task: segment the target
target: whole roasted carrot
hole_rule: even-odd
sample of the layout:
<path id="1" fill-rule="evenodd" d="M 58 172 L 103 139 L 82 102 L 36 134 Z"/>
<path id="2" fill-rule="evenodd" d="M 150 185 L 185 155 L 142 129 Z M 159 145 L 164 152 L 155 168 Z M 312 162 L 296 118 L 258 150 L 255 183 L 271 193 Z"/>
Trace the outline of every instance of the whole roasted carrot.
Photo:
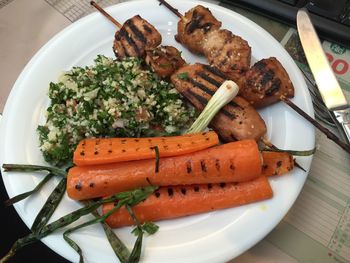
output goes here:
<path id="1" fill-rule="evenodd" d="M 212 131 L 204 132 L 192 134 L 186 134 L 181 136 L 163 137 L 137 138 L 112 138 L 84 139 L 79 143 L 74 153 L 73 160 L 74 164 L 81 166 L 86 165 L 90 165 L 112 163 L 155 158 L 155 146 L 158 147 L 160 157 L 165 157 L 181 155 L 205 149 L 218 144 L 219 140 L 217 134 Z"/>
<path id="2" fill-rule="evenodd" d="M 258 177 L 261 173 L 262 165 L 262 159 L 257 144 L 254 140 L 242 140 L 187 154 L 172 157 L 160 158 L 159 163 L 158 172 L 155 168 L 155 161 L 151 159 L 110 164 L 89 166 L 77 166 L 70 169 L 68 173 L 67 182 L 67 192 L 71 199 L 81 200 L 104 196 L 139 187 L 150 185 L 155 185 L 159 186 L 168 185 L 198 184 L 209 183 L 232 182 L 239 182 L 251 180 Z"/>
<path id="3" fill-rule="evenodd" d="M 262 154 L 263 160 L 262 175 L 265 176 L 269 176 L 282 175 L 290 171 L 294 168 L 294 160 L 292 155 L 286 152 L 277 152 L 263 151 Z"/>
<path id="4" fill-rule="evenodd" d="M 140 223 L 147 221 L 154 221 L 175 218 L 227 208 L 233 207 L 267 199 L 272 197 L 273 193 L 269 183 L 266 177 L 260 177 L 254 180 L 237 184 L 233 183 L 209 184 L 199 185 L 164 187 L 160 187 L 154 194 L 150 196 L 143 202 L 133 207 L 133 211 Z M 107 218 L 106 222 L 111 227 L 115 228 L 134 224 L 134 222 L 125 208 L 121 208 Z M 114 203 L 108 203 L 103 206 L 103 213 L 106 213 L 114 207 Z"/>

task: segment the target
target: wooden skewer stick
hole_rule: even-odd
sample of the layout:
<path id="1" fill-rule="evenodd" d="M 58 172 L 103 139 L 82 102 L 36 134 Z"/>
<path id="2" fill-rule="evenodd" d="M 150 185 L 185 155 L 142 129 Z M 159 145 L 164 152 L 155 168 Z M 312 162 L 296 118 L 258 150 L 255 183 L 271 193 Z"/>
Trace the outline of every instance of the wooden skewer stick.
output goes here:
<path id="1" fill-rule="evenodd" d="M 168 3 L 164 0 L 157 0 L 161 3 L 159 4 L 164 4 L 168 9 L 180 18 L 182 18 L 183 15 L 178 11 L 179 10 L 173 7 Z"/>
<path id="2" fill-rule="evenodd" d="M 326 135 L 326 136 L 337 144 L 344 150 L 350 154 L 350 145 L 347 144 L 340 140 L 336 135 L 326 128 L 324 127 L 319 123 L 311 117 L 300 108 L 287 98 L 283 96 L 281 96 L 280 99 L 289 106 L 295 111 L 307 120 L 318 129 Z"/>
<path id="3" fill-rule="evenodd" d="M 90 4 L 94 7 L 101 13 L 109 20 L 118 27 L 121 28 L 122 28 L 122 25 L 111 16 L 101 7 L 94 1 L 91 1 Z"/>

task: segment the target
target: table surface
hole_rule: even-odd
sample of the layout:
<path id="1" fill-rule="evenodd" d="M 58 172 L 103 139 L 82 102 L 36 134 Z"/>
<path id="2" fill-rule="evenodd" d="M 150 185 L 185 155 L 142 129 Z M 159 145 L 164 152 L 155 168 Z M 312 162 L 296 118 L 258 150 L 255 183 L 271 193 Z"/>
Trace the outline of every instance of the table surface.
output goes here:
<path id="1" fill-rule="evenodd" d="M 0 70 L 1 74 L 0 83 L 0 112 L 2 112 L 11 89 L 16 79 L 23 68 L 35 53 L 53 36 L 72 22 L 67 17 L 63 15 L 51 5 L 52 0 L 37 0 L 33 1 L 21 0 L 0 0 Z M 3 201 L 8 198 L 2 180 L 0 180 L 0 195 L 1 201 L 0 214 L 2 214 L 0 255 L 4 255 L 11 245 L 16 239 L 29 233 L 28 229 L 21 220 L 13 208 L 3 206 Z M 288 255 L 266 239 L 264 239 L 255 246 L 234 260 L 236 262 L 254 262 L 258 263 L 269 262 L 299 262 L 296 258 Z M 64 262 L 67 261 L 49 249 L 43 243 L 39 242 L 25 249 L 12 259 L 10 262 L 39 261 Z M 286 28 L 283 27 L 280 34 L 277 30 L 276 35 L 281 34 L 280 38 L 285 34 Z M 271 27 L 269 20 L 266 20 L 267 26 Z M 207 1 L 210 2 L 217 3 L 217 1 Z"/>

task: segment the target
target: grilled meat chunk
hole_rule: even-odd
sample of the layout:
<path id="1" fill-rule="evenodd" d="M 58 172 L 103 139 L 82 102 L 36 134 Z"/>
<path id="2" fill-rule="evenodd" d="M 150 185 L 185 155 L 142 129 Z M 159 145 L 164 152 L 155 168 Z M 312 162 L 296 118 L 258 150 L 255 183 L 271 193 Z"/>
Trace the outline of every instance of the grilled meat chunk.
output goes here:
<path id="1" fill-rule="evenodd" d="M 201 55 L 205 55 L 210 65 L 218 68 L 230 79 L 237 81 L 243 73 L 249 69 L 251 56 L 251 49 L 247 41 L 225 29 L 220 29 L 222 23 L 214 17 L 208 8 L 199 5 L 186 12 L 185 15 L 178 21 L 178 32 L 176 36 L 176 40 L 184 45 L 192 52 Z"/>
<path id="2" fill-rule="evenodd" d="M 198 54 L 204 54 L 203 47 L 203 42 L 206 37 L 207 33 L 212 30 L 218 30 L 221 26 L 221 22 L 216 19 L 212 14 L 209 9 L 204 7 L 200 5 L 198 5 L 191 9 L 179 20 L 178 25 L 178 32 L 175 38 L 176 40 L 184 45 L 192 52 Z"/>
<path id="3" fill-rule="evenodd" d="M 204 56 L 205 55 L 210 65 L 217 67 L 221 71 L 230 79 L 237 82 L 244 72 L 248 70 L 250 66 L 251 54 L 251 48 L 247 41 L 227 30 L 223 29 L 219 30 L 215 30 L 208 32 L 207 37 L 203 43 Z"/>
<path id="4" fill-rule="evenodd" d="M 226 142 L 245 139 L 254 139 L 257 141 L 263 137 L 266 133 L 267 129 L 264 121 L 259 114 L 246 100 L 239 96 L 236 96 L 229 104 L 224 107 L 225 113 L 223 114 L 217 114 L 214 118 L 211 123 L 211 127 L 220 134 L 220 138 Z"/>
<path id="5" fill-rule="evenodd" d="M 249 71 L 247 71 L 243 78 L 241 87 L 239 95 L 246 99 L 250 103 L 256 108 L 264 107 L 279 101 L 280 96 L 282 95 L 290 98 L 294 97 L 294 88 L 292 83 L 286 71 L 278 60 L 273 57 L 269 57 L 271 58 L 263 59 L 254 64 Z"/>
<path id="6" fill-rule="evenodd" d="M 145 57 L 145 49 L 151 49 L 157 47 L 161 42 L 161 36 L 159 32 L 154 28 L 155 27 L 138 15 L 126 20 L 121 29 L 116 32 L 115 37 L 113 48 L 115 54 L 118 59 L 121 59 L 125 57 Z"/>
<path id="7" fill-rule="evenodd" d="M 170 46 L 160 46 L 150 50 L 146 50 L 146 55 L 145 60 L 147 64 L 151 67 L 156 74 L 162 78 L 168 79 L 177 69 L 183 66 L 186 62 L 181 56 L 181 52 L 174 47 Z"/>
<path id="8" fill-rule="evenodd" d="M 246 139 L 252 139 L 259 140 L 266 132 L 266 126 L 263 120 L 259 114 L 247 101 L 242 98 L 237 96 L 228 104 L 221 109 L 212 121 L 210 125 L 220 136 L 225 141 L 232 141 Z M 199 111 L 203 110 L 211 97 L 226 79 L 225 75 L 218 70 L 217 68 L 201 64 L 195 64 L 182 67 L 171 76 L 171 81 L 177 90 L 195 106 Z"/>

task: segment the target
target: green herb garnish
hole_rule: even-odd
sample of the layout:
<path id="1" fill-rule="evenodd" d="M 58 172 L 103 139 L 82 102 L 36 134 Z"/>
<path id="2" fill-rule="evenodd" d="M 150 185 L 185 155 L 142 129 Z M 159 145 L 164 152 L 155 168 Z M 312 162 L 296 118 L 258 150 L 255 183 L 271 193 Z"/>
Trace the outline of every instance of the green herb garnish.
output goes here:
<path id="1" fill-rule="evenodd" d="M 176 75 L 179 79 L 184 80 L 188 80 L 189 79 L 188 72 L 181 72 L 183 73 L 179 73 Z"/>

